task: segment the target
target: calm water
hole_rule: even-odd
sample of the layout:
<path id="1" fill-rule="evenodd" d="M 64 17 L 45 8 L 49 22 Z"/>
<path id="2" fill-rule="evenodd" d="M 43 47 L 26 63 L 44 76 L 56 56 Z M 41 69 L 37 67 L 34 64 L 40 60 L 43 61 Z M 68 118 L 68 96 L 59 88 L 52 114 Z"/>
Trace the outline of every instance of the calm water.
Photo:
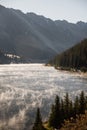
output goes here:
<path id="1" fill-rule="evenodd" d="M 40 64 L 14 64 L 12 65 L 0 65 L 0 121 L 1 119 L 0 123 L 3 125 L 7 125 L 9 127 L 7 128 L 14 127 L 18 127 L 15 129 L 20 129 L 21 125 L 23 129 L 23 123 L 26 119 L 27 121 L 27 114 L 29 117 L 30 126 L 33 122 L 34 117 L 36 109 L 39 106 L 41 109 L 42 114 L 45 120 L 47 114 L 49 114 L 49 110 L 51 105 L 54 100 L 56 94 L 57 95 L 58 93 L 59 96 L 64 97 L 65 93 L 68 92 L 69 92 L 71 98 L 74 98 L 76 94 L 77 96 L 83 89 L 87 94 L 87 78 L 82 76 L 78 74 L 55 70 L 53 67 L 45 67 L 44 65 Z M 18 123 L 19 121 L 20 126 L 15 126 L 15 123 Z"/>

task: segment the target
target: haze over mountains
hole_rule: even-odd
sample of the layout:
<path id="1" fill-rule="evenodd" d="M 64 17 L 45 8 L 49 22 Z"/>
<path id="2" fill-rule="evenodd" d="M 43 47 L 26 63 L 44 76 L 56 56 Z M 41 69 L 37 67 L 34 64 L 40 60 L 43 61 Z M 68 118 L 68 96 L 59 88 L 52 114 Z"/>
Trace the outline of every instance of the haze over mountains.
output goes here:
<path id="1" fill-rule="evenodd" d="M 37 61 L 45 61 L 51 58 L 57 54 L 74 45 L 78 42 L 85 38 L 87 38 L 87 23 L 81 22 L 75 23 L 77 24 L 69 23 L 66 21 L 65 20 L 63 21 L 58 20 L 54 21 L 43 16 L 39 16 L 33 13 L 29 13 L 25 14 L 19 10 L 17 10 L 6 8 L 0 5 L 0 48 L 3 52 L 15 54 L 20 56 L 27 60 L 36 62 Z"/>

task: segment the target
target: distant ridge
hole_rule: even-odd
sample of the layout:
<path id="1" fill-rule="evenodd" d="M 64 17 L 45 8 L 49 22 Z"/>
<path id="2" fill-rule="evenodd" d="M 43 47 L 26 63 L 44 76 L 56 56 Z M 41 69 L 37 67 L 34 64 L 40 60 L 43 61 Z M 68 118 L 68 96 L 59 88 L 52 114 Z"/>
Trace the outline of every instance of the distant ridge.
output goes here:
<path id="1" fill-rule="evenodd" d="M 57 69 L 57 67 L 61 67 L 63 69 L 71 69 L 71 68 L 75 69 L 79 69 L 83 71 L 87 71 L 87 39 L 84 40 L 80 42 L 82 43 L 80 43 L 76 45 L 70 49 L 58 55 L 52 60 L 48 63 L 56 67 Z"/>
<path id="2" fill-rule="evenodd" d="M 36 15 L 35 13 L 29 13 L 25 14 L 19 10 L 12 9 L 6 8 L 0 5 L 0 47 L 3 52 L 11 54 L 14 54 L 24 58 L 26 61 L 39 62 L 40 62 L 44 61 L 45 62 L 59 53 L 62 52 L 70 47 L 71 47 L 77 43 L 78 42 L 85 38 L 87 38 L 87 23 L 82 22 L 78 22 L 77 24 L 70 23 L 64 20 L 62 21 L 58 20 L 54 21 L 48 18 L 46 18 L 43 16 Z"/>

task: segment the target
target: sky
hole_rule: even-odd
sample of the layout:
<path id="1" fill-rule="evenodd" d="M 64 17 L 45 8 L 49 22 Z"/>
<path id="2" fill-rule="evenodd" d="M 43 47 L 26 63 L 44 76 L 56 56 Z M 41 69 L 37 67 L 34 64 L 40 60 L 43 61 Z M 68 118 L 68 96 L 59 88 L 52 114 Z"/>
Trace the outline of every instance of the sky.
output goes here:
<path id="1" fill-rule="evenodd" d="M 23 10 L 21 11 L 25 13 L 28 12 L 33 12 L 39 15 L 42 15 L 48 18 L 50 18 L 54 20 L 66 20 L 70 22 L 75 23 L 78 21 L 82 21 L 87 22 L 87 0 L 0 0 L 0 4 L 6 7 L 17 9 Z"/>

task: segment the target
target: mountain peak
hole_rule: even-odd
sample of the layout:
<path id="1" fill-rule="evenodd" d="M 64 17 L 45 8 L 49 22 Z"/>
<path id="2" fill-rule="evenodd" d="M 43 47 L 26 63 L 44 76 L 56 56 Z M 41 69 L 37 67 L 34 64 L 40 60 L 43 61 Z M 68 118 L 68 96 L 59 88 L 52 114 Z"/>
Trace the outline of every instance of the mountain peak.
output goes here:
<path id="1" fill-rule="evenodd" d="M 74 44 L 87 37 L 87 27 L 81 26 L 81 27 L 76 24 L 69 23 L 68 21 L 64 20 L 58 20 L 54 21 L 50 19 L 43 16 L 38 15 L 34 13 L 29 13 L 25 14 L 19 10 L 5 8 L 2 7 L 4 6 L 0 6 L 2 8 L 3 8 L 3 11 L 0 11 L 0 46 L 1 50 L 10 54 L 13 54 L 21 56 L 27 59 L 40 60 L 47 60 L 57 54 L 74 45 Z"/>
<path id="2" fill-rule="evenodd" d="M 83 25 L 87 24 L 87 22 L 79 21 L 78 20 L 77 25 Z"/>

